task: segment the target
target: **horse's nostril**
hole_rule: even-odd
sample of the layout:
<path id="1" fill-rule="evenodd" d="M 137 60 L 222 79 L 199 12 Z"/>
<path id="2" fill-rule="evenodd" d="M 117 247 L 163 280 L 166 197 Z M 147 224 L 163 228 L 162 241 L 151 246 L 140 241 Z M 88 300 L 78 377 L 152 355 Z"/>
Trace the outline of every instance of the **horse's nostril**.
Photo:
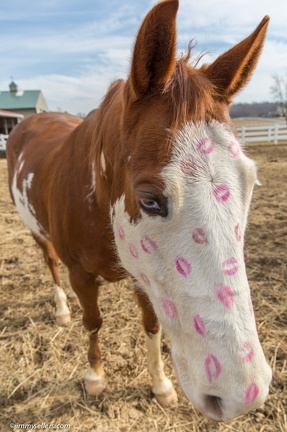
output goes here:
<path id="1" fill-rule="evenodd" d="M 207 415 L 208 415 L 212 418 L 218 420 L 222 420 L 223 416 L 222 407 L 222 399 L 219 397 L 211 395 L 205 395 L 204 398 L 205 407 Z"/>

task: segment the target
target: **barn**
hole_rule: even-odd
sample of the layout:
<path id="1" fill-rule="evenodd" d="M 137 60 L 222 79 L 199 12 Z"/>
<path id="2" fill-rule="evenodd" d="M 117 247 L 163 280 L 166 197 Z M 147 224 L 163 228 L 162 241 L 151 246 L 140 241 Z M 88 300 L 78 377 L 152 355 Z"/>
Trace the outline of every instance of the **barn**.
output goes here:
<path id="1" fill-rule="evenodd" d="M 9 85 L 9 91 L 0 91 L 0 110 L 13 111 L 23 115 L 25 117 L 29 116 L 36 113 L 40 113 L 49 111 L 48 107 L 43 94 L 41 90 L 20 90 L 17 84 L 13 80 Z"/>
<path id="2" fill-rule="evenodd" d="M 46 101 L 41 90 L 20 90 L 17 84 L 13 80 L 9 85 L 9 91 L 0 91 L 0 157 L 5 157 L 6 141 L 12 128 L 24 118 L 36 113 L 40 113 L 49 111 Z"/>

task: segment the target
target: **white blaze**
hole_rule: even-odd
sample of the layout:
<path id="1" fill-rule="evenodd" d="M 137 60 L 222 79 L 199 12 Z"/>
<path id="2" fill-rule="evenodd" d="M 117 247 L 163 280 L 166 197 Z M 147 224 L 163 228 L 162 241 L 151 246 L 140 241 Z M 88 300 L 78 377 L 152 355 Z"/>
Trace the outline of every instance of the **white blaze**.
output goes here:
<path id="1" fill-rule="evenodd" d="M 243 238 L 252 191 L 256 178 L 255 163 L 244 155 L 234 136 L 226 126 L 214 121 L 208 125 L 203 123 L 197 125 L 189 124 L 178 134 L 171 162 L 164 168 L 162 175 L 166 188 L 164 192 L 168 199 L 168 216 L 164 218 L 159 216 L 151 217 L 142 211 L 141 218 L 136 224 L 130 223 L 130 217 L 125 211 L 124 194 L 114 205 L 113 226 L 118 253 L 123 267 L 135 277 L 149 297 L 160 321 L 171 340 L 173 356 L 178 377 L 187 396 L 200 408 L 205 404 L 204 394 L 209 394 L 228 400 L 223 407 L 224 418 L 231 418 L 266 397 L 271 374 L 258 339 L 254 318 L 250 311 L 250 292 L 246 274 L 243 253 Z"/>

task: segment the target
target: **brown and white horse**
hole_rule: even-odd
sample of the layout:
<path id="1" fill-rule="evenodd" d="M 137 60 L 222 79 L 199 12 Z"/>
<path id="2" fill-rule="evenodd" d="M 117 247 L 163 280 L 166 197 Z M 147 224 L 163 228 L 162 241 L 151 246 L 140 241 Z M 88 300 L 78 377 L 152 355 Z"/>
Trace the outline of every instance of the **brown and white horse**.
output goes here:
<path id="1" fill-rule="evenodd" d="M 177 396 L 169 379 L 165 376 L 160 355 L 160 323 L 171 341 L 173 362 L 179 382 L 189 400 L 206 415 L 217 420 L 227 420 L 260 406 L 267 398 L 272 372 L 266 361 L 258 338 L 243 255 L 244 235 L 252 192 L 256 179 L 256 164 L 244 155 L 227 112 L 232 98 L 246 83 L 255 67 L 263 45 L 269 18 L 265 17 L 252 34 L 208 65 L 196 68 L 189 65 L 190 51 L 186 57 L 176 59 L 176 17 L 179 0 L 166 0 L 156 5 L 144 19 L 136 39 L 129 78 L 113 83 L 98 110 L 91 113 L 84 121 L 68 114 L 49 113 L 36 115 L 24 120 L 11 132 L 7 145 L 10 189 L 13 200 L 22 218 L 43 250 L 54 279 L 58 324 L 69 321 L 69 311 L 58 275 L 58 256 L 68 268 L 71 285 L 83 307 L 83 322 L 90 335 L 89 368 L 85 376 L 87 393 L 99 395 L 105 387 L 105 375 L 101 365 L 101 353 L 98 342 L 98 333 L 103 321 L 98 305 L 99 275 L 109 281 L 116 281 L 128 274 L 133 277 L 146 333 L 148 368 L 152 378 L 152 389 L 159 402 L 165 405 L 176 401 Z"/>

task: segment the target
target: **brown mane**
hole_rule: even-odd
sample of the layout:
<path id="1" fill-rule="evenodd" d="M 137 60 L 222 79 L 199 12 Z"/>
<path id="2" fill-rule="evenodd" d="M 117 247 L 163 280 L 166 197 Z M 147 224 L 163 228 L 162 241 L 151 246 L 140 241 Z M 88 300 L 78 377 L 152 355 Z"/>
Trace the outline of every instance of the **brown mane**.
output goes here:
<path id="1" fill-rule="evenodd" d="M 190 65 L 191 55 L 191 47 L 189 47 L 186 55 L 177 59 L 173 73 L 164 86 L 151 94 L 146 95 L 142 100 L 147 102 L 153 98 L 160 97 L 164 98 L 165 104 L 169 107 L 170 125 L 171 134 L 175 133 L 184 124 L 189 121 L 207 121 L 218 117 L 215 105 L 218 95 L 215 87 L 207 77 L 200 70 Z M 115 119 L 112 120 L 112 124 L 115 120 L 118 129 L 122 120 L 124 104 L 124 98 L 128 98 L 128 94 L 129 90 L 128 86 L 129 82 L 119 79 L 111 84 L 93 120 L 94 125 L 93 140 L 96 145 L 91 147 L 91 152 L 89 156 L 90 161 L 95 160 L 95 151 L 97 155 L 102 150 L 102 134 L 106 127 L 105 118 L 109 118 L 109 109 L 112 109 L 114 102 L 118 107 L 118 111 Z"/>
<path id="2" fill-rule="evenodd" d="M 191 55 L 191 47 L 189 46 L 187 54 L 177 59 L 175 66 L 174 72 L 164 86 L 160 90 L 160 94 L 164 95 L 170 106 L 170 112 L 172 113 L 171 128 L 176 129 L 188 121 L 194 121 L 207 120 L 207 117 L 214 118 L 214 101 L 218 95 L 215 87 L 207 77 L 200 70 L 190 65 Z M 104 116 L 107 109 L 118 95 L 118 91 L 126 84 L 123 80 L 118 80 L 112 83 L 108 91 L 99 108 L 102 117 Z M 147 99 L 157 95 L 159 93 L 155 93 L 147 95 L 145 99 Z"/>

